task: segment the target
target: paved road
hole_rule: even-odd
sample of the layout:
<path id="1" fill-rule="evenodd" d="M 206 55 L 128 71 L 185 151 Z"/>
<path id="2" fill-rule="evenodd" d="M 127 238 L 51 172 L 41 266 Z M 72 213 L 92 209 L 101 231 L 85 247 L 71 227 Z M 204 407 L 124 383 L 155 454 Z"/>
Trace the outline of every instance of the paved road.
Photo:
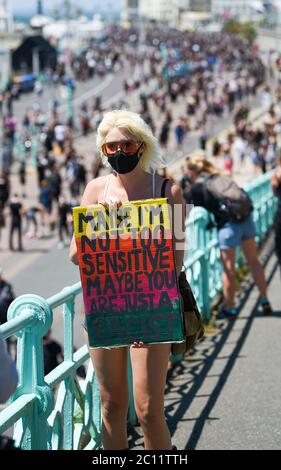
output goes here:
<path id="1" fill-rule="evenodd" d="M 127 77 L 130 72 L 129 66 L 126 62 L 124 66 L 114 73 L 109 74 L 104 77 L 100 77 L 96 76 L 84 82 L 76 82 L 76 86 L 73 103 L 74 116 L 78 116 L 79 110 L 82 103 L 91 104 L 94 97 L 99 96 L 102 98 L 102 102 L 109 104 L 110 103 L 120 96 L 120 91 L 122 91 L 122 86 L 123 80 Z M 61 92 L 61 86 L 46 85 L 44 87 L 44 92 L 39 96 L 33 93 L 22 94 L 19 99 L 14 102 L 14 113 L 19 123 L 21 123 L 26 110 L 29 107 L 35 102 L 40 103 L 42 110 L 48 113 L 51 104 L 54 99 L 58 100 L 60 105 L 59 112 L 63 117 L 66 111 L 66 98 L 62 97 Z"/>

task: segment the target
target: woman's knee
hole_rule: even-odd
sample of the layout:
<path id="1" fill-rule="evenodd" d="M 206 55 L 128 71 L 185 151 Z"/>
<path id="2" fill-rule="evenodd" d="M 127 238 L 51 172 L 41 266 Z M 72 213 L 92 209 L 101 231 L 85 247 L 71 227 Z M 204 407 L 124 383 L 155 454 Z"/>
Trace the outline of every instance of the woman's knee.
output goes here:
<path id="1" fill-rule="evenodd" d="M 253 271 L 258 271 L 263 270 L 263 269 L 258 257 L 254 257 L 247 260 L 248 265 L 252 272 Z"/>
<path id="2" fill-rule="evenodd" d="M 135 402 L 136 409 L 136 413 L 141 426 L 152 426 L 158 423 L 164 418 L 164 405 L 165 404 L 161 405 L 161 400 L 160 402 L 155 400 L 147 399 L 142 399 Z"/>
<path id="3" fill-rule="evenodd" d="M 129 404 L 128 400 L 124 399 L 119 399 L 115 397 L 105 396 L 101 396 L 101 400 L 102 412 L 103 419 L 109 420 L 120 418 L 126 418 L 128 410 Z"/>

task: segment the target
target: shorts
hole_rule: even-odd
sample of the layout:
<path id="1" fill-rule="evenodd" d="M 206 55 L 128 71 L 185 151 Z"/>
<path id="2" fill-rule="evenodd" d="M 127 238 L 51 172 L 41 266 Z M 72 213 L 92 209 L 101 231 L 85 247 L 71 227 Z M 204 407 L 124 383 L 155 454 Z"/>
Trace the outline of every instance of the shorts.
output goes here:
<path id="1" fill-rule="evenodd" d="M 225 250 L 231 248 L 239 246 L 242 242 L 250 239 L 255 238 L 256 234 L 255 224 L 251 216 L 250 216 L 242 222 L 238 223 L 228 222 L 218 231 L 219 247 L 221 250 Z"/>

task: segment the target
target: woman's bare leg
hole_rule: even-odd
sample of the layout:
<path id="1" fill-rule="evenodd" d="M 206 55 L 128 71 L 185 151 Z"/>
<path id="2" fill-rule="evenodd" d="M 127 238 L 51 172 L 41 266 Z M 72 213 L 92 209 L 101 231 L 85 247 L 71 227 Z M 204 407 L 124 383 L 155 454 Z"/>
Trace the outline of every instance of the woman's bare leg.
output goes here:
<path id="1" fill-rule="evenodd" d="M 132 366 L 134 396 L 136 411 L 138 418 L 144 434 L 144 442 L 146 450 L 167 450 L 171 449 L 171 436 L 165 419 L 164 410 L 164 392 L 168 366 L 168 362 L 171 344 L 158 344 L 152 345 L 146 348 L 137 349 L 131 348 L 130 350 Z"/>
<path id="2" fill-rule="evenodd" d="M 223 288 L 223 292 L 225 303 L 225 309 L 234 309 L 234 302 L 236 286 L 235 279 L 235 264 L 236 248 L 232 247 L 234 248 L 224 249 L 226 250 L 221 250 L 221 257 L 223 265 L 224 270 L 222 278 Z"/>
<path id="3" fill-rule="evenodd" d="M 259 260 L 256 242 L 254 238 L 242 242 L 242 247 L 247 263 L 250 268 L 255 282 L 260 292 L 260 296 L 264 299 L 267 298 L 267 289 L 266 280 L 263 268 Z"/>
<path id="4" fill-rule="evenodd" d="M 90 354 L 100 387 L 102 411 L 102 436 L 103 448 L 106 450 L 123 450 L 128 448 L 127 431 L 127 417 L 129 402 L 128 380 L 127 373 L 127 359 L 128 353 L 126 347 L 108 350 L 104 349 L 89 349 Z"/>

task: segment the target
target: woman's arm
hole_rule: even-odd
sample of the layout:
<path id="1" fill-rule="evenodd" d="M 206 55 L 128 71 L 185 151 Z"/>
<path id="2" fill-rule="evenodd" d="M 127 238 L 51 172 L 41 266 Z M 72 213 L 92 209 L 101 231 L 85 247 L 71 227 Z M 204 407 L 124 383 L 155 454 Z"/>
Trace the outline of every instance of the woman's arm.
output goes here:
<path id="1" fill-rule="evenodd" d="M 171 207 L 172 221 L 173 235 L 174 245 L 175 263 L 178 277 L 182 269 L 182 265 L 184 256 L 185 236 L 185 204 L 182 196 L 182 192 L 178 185 L 173 182 L 167 189 L 167 193 Z"/>
<path id="2" fill-rule="evenodd" d="M 92 179 L 87 185 L 83 194 L 80 205 L 83 206 L 97 203 L 96 190 L 96 181 Z M 70 245 L 69 255 L 70 261 L 76 265 L 78 265 L 77 250 L 75 238 L 74 234 Z"/>

